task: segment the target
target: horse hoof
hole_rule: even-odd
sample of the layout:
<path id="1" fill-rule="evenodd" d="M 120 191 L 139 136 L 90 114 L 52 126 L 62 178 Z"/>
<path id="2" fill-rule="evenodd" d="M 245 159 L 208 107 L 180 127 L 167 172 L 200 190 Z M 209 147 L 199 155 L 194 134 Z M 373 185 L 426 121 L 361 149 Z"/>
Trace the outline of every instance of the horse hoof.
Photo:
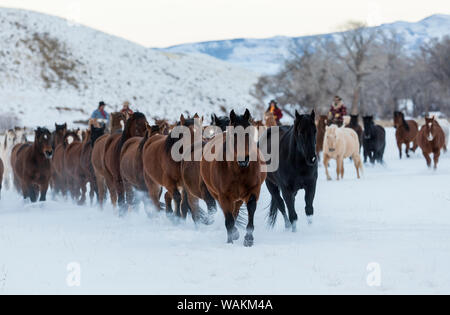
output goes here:
<path id="1" fill-rule="evenodd" d="M 235 241 L 239 239 L 240 237 L 239 231 L 238 231 L 236 227 L 233 231 L 232 238 L 233 241 Z"/>
<path id="2" fill-rule="evenodd" d="M 307 223 L 310 225 L 314 224 L 313 223 L 313 216 L 307 216 Z"/>
<path id="3" fill-rule="evenodd" d="M 244 242 L 244 246 L 247 247 L 251 247 L 255 244 L 254 243 L 253 237 L 247 237 L 246 235 Z"/>
<path id="4" fill-rule="evenodd" d="M 297 232 L 297 228 L 295 222 L 292 226 L 292 232 L 295 233 Z"/>

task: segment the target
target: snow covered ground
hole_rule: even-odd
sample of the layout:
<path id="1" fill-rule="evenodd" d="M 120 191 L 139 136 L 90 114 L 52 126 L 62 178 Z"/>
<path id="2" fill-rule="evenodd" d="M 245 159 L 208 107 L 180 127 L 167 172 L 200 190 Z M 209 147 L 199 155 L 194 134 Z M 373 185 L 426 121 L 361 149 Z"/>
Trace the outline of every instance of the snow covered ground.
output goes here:
<path id="1" fill-rule="evenodd" d="M 131 215 L 124 219 L 117 218 L 110 207 L 101 212 L 95 207 L 78 207 L 70 202 L 52 201 L 38 205 L 25 204 L 15 192 L 4 192 L 0 204 L 0 294 L 23 293 L 49 293 L 68 294 L 101 293 L 200 294 L 304 294 L 325 293 L 397 294 L 404 293 L 450 294 L 450 278 L 450 153 L 444 155 L 437 171 L 428 170 L 419 151 L 409 160 L 399 160 L 394 141 L 393 129 L 388 131 L 388 143 L 385 166 L 366 166 L 364 178 L 358 181 L 351 161 L 347 161 L 344 182 L 326 182 L 322 166 L 315 205 L 316 213 L 313 225 L 308 227 L 303 211 L 304 205 L 301 192 L 296 202 L 300 218 L 299 231 L 295 234 L 285 231 L 280 220 L 275 230 L 267 230 L 265 222 L 269 197 L 265 189 L 258 206 L 254 248 L 243 248 L 242 239 L 233 245 L 227 245 L 223 218 L 220 210 L 213 225 L 195 228 L 191 221 L 174 226 L 164 215 L 158 215 L 150 221 L 143 213 Z M 80 286 L 68 287 L 67 278 L 74 274 L 67 270 L 68 266 L 80 267 Z M 380 280 L 380 286 L 369 286 L 368 280 Z M 376 268 L 368 270 L 369 263 Z"/>

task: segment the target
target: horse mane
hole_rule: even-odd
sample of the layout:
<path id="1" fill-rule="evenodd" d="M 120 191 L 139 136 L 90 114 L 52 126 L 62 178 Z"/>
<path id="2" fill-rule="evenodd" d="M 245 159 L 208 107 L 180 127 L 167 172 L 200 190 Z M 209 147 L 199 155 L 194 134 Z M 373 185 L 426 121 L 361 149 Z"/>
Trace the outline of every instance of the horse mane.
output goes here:
<path id="1" fill-rule="evenodd" d="M 410 130 L 410 128 L 404 117 L 404 114 L 403 113 L 399 113 L 402 115 L 400 115 L 402 120 L 402 123 L 405 129 L 405 130 L 409 132 Z"/>
<path id="2" fill-rule="evenodd" d="M 140 142 L 138 148 L 138 152 L 142 152 L 143 149 L 145 144 L 149 138 L 150 137 L 149 133 L 150 134 L 148 130 L 147 130 L 144 136 Z"/>

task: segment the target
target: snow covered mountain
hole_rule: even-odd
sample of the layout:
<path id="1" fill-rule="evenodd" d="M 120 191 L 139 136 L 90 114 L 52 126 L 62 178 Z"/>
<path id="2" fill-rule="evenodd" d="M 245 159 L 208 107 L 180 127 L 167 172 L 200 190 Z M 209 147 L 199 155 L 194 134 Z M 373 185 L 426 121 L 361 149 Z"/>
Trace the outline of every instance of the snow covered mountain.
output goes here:
<path id="1" fill-rule="evenodd" d="M 317 36 L 291 37 L 284 37 L 280 36 L 266 39 L 237 39 L 196 43 L 180 45 L 167 48 L 166 51 L 178 53 L 197 54 L 206 54 L 222 60 L 259 73 L 275 73 L 283 63 L 291 54 L 291 50 L 296 48 L 304 41 Z M 381 25 L 377 28 L 387 31 L 394 30 L 404 40 L 408 50 L 413 51 L 417 49 L 422 43 L 432 38 L 440 38 L 446 35 L 450 35 L 450 15 L 433 15 L 417 23 L 399 22 Z M 330 37 L 335 36 L 335 34 L 323 34 L 316 37 Z"/>
<path id="2" fill-rule="evenodd" d="M 133 104 L 133 108 L 144 112 L 150 117 L 167 117 L 175 120 L 182 112 L 208 114 L 232 108 L 240 110 L 254 105 L 249 91 L 259 75 L 205 55 L 191 56 L 153 50 L 133 43 L 80 25 L 74 25 L 63 19 L 43 14 L 21 10 L 0 8 L 0 114 L 11 112 L 17 115 L 24 125 L 31 127 L 66 121 L 70 123 L 79 119 L 87 119 L 101 99 L 111 106 L 110 111 L 116 109 L 123 101 L 128 100 Z"/>

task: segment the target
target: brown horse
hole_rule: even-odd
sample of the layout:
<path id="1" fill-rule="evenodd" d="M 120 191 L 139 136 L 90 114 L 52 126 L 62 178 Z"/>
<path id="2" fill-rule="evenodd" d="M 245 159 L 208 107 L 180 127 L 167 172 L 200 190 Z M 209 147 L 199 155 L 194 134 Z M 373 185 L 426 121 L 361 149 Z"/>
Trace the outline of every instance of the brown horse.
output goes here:
<path id="1" fill-rule="evenodd" d="M 323 150 L 324 137 L 326 130 L 327 125 L 328 127 L 328 116 L 324 115 L 320 115 L 317 124 L 316 153 L 319 160 L 320 160 L 320 154 Z"/>
<path id="2" fill-rule="evenodd" d="M 70 187 L 68 185 L 68 178 L 65 172 L 65 153 L 66 149 L 69 144 L 69 139 L 71 136 L 73 140 L 78 137 L 75 131 L 69 131 L 65 130 L 64 133 L 63 138 L 58 140 L 55 144 L 54 152 L 51 165 L 52 171 L 52 176 L 51 183 L 53 194 L 61 193 L 65 197 Z"/>
<path id="3" fill-rule="evenodd" d="M 361 149 L 362 143 L 362 141 L 363 129 L 359 123 L 358 121 L 359 115 L 350 115 L 350 122 L 344 127 L 349 128 L 350 128 L 354 130 L 357 133 L 359 141 L 359 146 Z"/>
<path id="4" fill-rule="evenodd" d="M 417 142 L 421 149 L 426 160 L 428 167 L 431 167 L 431 162 L 430 154 L 433 153 L 434 169 L 437 169 L 437 166 L 439 159 L 441 149 L 444 149 L 445 143 L 445 135 L 443 130 L 439 124 L 434 117 L 430 118 L 427 117 L 425 120 L 425 125 L 421 128 L 417 137 Z"/>
<path id="5" fill-rule="evenodd" d="M 113 134 L 123 130 L 125 126 L 126 122 L 126 118 L 124 114 L 120 112 L 113 112 L 115 113 L 111 113 L 110 122 L 108 129 L 111 134 Z"/>
<path id="6" fill-rule="evenodd" d="M 159 133 L 159 126 L 148 126 L 144 137 L 135 137 L 128 139 L 124 144 L 120 156 L 120 174 L 121 174 L 126 195 L 126 199 L 129 209 L 137 204 L 134 195 L 134 189 L 141 192 L 147 192 L 147 185 L 145 184 L 144 173 L 144 167 L 142 159 L 142 153 L 144 146 L 148 139 Z M 146 208 L 146 200 L 143 199 L 144 205 Z"/>
<path id="7" fill-rule="evenodd" d="M 239 233 L 235 225 L 241 206 L 246 202 L 248 213 L 248 218 L 247 233 L 245 237 L 244 246 L 249 247 L 253 245 L 254 216 L 260 194 L 261 186 L 265 181 L 267 174 L 263 172 L 264 161 L 257 147 L 257 144 L 250 135 L 245 135 L 245 152 L 240 152 L 237 147 L 237 136 L 230 132 L 217 135 L 209 142 L 205 146 L 205 152 L 209 152 L 212 154 L 222 155 L 222 159 L 207 159 L 203 156 L 200 166 L 201 177 L 210 193 L 219 203 L 223 211 L 225 217 L 225 221 L 228 237 L 228 243 L 232 243 L 239 238 Z M 230 114 L 230 126 L 240 126 L 247 128 L 251 123 L 251 118 L 249 110 L 242 116 L 237 116 L 233 110 Z M 233 158 L 227 162 L 226 157 L 232 155 L 228 153 L 232 153 Z M 256 157 L 255 162 L 250 158 L 252 155 Z M 236 138 L 231 142 L 231 137 Z"/>
<path id="8" fill-rule="evenodd" d="M 402 159 L 402 145 L 405 144 L 406 148 L 405 152 L 408 159 L 410 157 L 409 150 L 415 152 L 418 146 L 416 138 L 419 132 L 418 124 L 414 120 L 410 120 L 406 121 L 402 112 L 395 111 L 394 114 L 394 125 L 396 129 L 396 136 L 397 144 L 399 151 L 400 159 Z M 410 145 L 412 142 L 414 146 L 410 147 Z"/>
<path id="9" fill-rule="evenodd" d="M 123 146 L 127 140 L 133 137 L 143 137 L 147 130 L 147 121 L 145 115 L 139 112 L 132 114 L 126 123 L 125 128 L 121 134 L 111 134 L 106 140 L 104 148 L 103 157 L 105 167 L 104 172 L 110 195 L 117 194 L 117 202 L 120 208 L 120 215 L 124 215 L 125 193 L 122 178 L 120 171 L 120 154 Z M 116 199 L 112 197 L 113 205 L 116 206 Z"/>
<path id="10" fill-rule="evenodd" d="M 86 196 L 86 187 L 87 179 L 81 167 L 81 155 L 83 144 L 78 136 L 77 130 L 66 134 L 66 139 L 73 139 L 71 140 L 65 140 L 66 146 L 64 157 L 65 174 L 67 179 L 68 188 L 71 194 L 72 198 L 76 201 L 81 205 L 85 204 Z"/>
<path id="11" fill-rule="evenodd" d="M 167 214 L 174 213 L 178 216 L 185 217 L 187 213 L 181 213 L 180 207 L 182 196 L 179 190 L 183 185 L 180 166 L 182 161 L 175 161 L 171 155 L 172 147 L 184 137 L 181 135 L 176 135 L 172 132 L 168 135 L 156 135 L 152 137 L 145 143 L 143 151 L 143 157 L 144 177 L 150 197 L 157 209 L 162 209 L 159 200 L 161 191 L 159 187 L 164 186 L 168 191 L 165 197 Z M 193 118 L 185 119 L 184 115 L 181 115 L 179 125 L 189 128 L 191 139 L 191 143 L 193 143 L 194 134 L 201 131 L 201 124 L 202 120 L 200 120 L 200 126 L 195 126 L 195 119 L 199 119 L 197 113 Z M 173 211 L 172 204 L 172 198 L 175 202 L 175 211 Z M 198 218 L 193 214 L 194 219 Z"/>
<path id="12" fill-rule="evenodd" d="M 38 128 L 35 132 L 35 139 L 33 143 L 19 144 L 14 147 L 11 156 L 11 163 L 17 187 L 23 194 L 24 199 L 30 198 L 31 202 L 36 202 L 38 198 L 38 194 L 40 194 L 40 201 L 45 201 L 51 175 L 51 161 L 53 153 L 51 132 L 45 128 Z"/>
<path id="13" fill-rule="evenodd" d="M 159 119 L 155 120 L 155 125 L 159 127 L 159 133 L 163 135 L 168 135 L 170 131 L 171 127 L 168 121 L 169 120 L 163 119 Z"/>
<path id="14" fill-rule="evenodd" d="M 105 126 L 98 128 L 92 123 L 86 133 L 86 138 L 83 142 L 80 159 L 80 165 L 82 172 L 86 179 L 86 182 L 90 184 L 90 195 L 91 205 L 93 202 L 94 194 L 97 194 L 98 199 L 98 189 L 94 171 L 91 160 L 93 147 L 97 139 L 104 135 L 105 130 Z"/>

